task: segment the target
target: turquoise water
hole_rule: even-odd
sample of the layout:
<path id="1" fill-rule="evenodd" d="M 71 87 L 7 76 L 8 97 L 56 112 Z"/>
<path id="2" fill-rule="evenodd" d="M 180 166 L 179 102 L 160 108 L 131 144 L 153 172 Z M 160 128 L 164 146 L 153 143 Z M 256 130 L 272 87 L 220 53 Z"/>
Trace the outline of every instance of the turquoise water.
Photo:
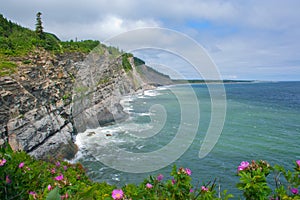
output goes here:
<path id="1" fill-rule="evenodd" d="M 292 169 L 294 161 L 300 159 L 300 82 L 280 82 L 276 83 L 257 83 L 225 84 L 227 105 L 226 119 L 221 136 L 212 151 L 205 157 L 201 159 L 198 156 L 200 148 L 209 125 L 211 114 L 211 100 L 206 85 L 191 85 L 198 99 L 198 105 L 191 105 L 200 109 L 199 127 L 196 131 L 196 136 L 188 150 L 176 161 L 159 170 L 148 173 L 128 173 L 116 170 L 99 162 L 103 156 L 111 159 L 110 166 L 120 164 L 118 155 L 112 153 L 112 149 L 121 149 L 135 153 L 154 151 L 164 147 L 175 137 L 181 122 L 180 102 L 172 91 L 174 89 L 182 95 L 187 95 L 188 85 L 182 85 L 172 86 L 172 90 L 166 87 L 151 91 L 132 97 L 127 97 L 123 100 L 123 104 L 130 116 L 128 120 L 111 126 L 91 130 L 78 134 L 77 141 L 80 151 L 76 158 L 88 169 L 89 176 L 96 181 L 106 181 L 113 184 L 122 185 L 129 183 L 139 183 L 150 174 L 155 175 L 162 172 L 167 179 L 173 165 L 191 168 L 193 181 L 195 185 L 209 182 L 216 178 L 222 189 L 227 189 L 237 197 L 240 193 L 235 187 L 238 180 L 236 169 L 241 161 L 266 160 L 271 164 L 280 164 Z M 156 135 L 145 138 L 135 137 L 140 133 L 156 129 L 161 123 L 155 124 L 155 119 L 160 121 L 159 115 L 163 114 L 149 110 L 154 105 L 161 105 L 165 109 L 166 121 Z M 159 159 L 166 160 L 173 151 L 163 153 Z M 187 131 L 192 131 L 192 125 L 186 122 Z M 90 132 L 96 132 L 92 136 L 87 136 Z M 195 117 L 190 115 L 191 121 Z M 105 136 L 109 133 L 113 136 Z M 189 98 L 184 99 L 188 102 Z M 135 160 L 134 156 L 130 159 Z M 137 166 L 132 165 L 133 169 Z"/>

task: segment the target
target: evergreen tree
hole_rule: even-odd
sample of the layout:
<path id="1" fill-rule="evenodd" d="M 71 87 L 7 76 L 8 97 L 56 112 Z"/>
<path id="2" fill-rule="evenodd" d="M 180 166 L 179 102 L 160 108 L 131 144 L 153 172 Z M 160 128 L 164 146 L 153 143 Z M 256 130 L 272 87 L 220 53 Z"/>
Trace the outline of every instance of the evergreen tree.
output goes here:
<path id="1" fill-rule="evenodd" d="M 36 32 L 39 36 L 40 37 L 42 38 L 44 35 L 42 23 L 41 17 L 42 13 L 40 12 L 39 11 L 36 15 Z"/>

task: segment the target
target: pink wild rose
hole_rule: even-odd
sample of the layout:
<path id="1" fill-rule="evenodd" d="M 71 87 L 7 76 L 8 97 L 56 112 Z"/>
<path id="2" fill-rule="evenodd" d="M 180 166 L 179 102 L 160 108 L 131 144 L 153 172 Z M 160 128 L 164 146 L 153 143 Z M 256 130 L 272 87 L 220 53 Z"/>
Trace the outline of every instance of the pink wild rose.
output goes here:
<path id="1" fill-rule="evenodd" d="M 157 177 L 157 180 L 160 181 L 165 177 L 161 174 L 160 173 Z"/>
<path id="2" fill-rule="evenodd" d="M 62 178 L 64 178 L 62 174 L 56 177 L 55 178 L 56 181 L 60 181 L 64 179 Z"/>
<path id="3" fill-rule="evenodd" d="M 147 182 L 146 186 L 149 190 L 150 189 L 154 186 L 152 184 L 148 183 Z"/>
<path id="4" fill-rule="evenodd" d="M 293 194 L 298 194 L 298 192 L 299 192 L 297 188 L 292 188 L 291 191 Z"/>
<path id="5" fill-rule="evenodd" d="M 202 189 L 200 190 L 205 192 L 209 190 L 207 187 L 203 186 L 200 188 Z"/>
<path id="6" fill-rule="evenodd" d="M 175 179 L 173 179 L 171 180 L 173 185 L 176 183 Z"/>
<path id="7" fill-rule="evenodd" d="M 7 162 L 6 159 L 0 159 L 0 166 L 5 166 L 3 165 Z"/>
<path id="8" fill-rule="evenodd" d="M 186 168 L 185 170 L 187 175 L 191 176 L 192 172 L 189 168 Z"/>
<path id="9" fill-rule="evenodd" d="M 245 169 L 249 166 L 249 162 L 245 161 L 242 161 L 238 167 L 238 171 L 241 171 Z"/>
<path id="10" fill-rule="evenodd" d="M 49 192 L 51 189 L 52 191 L 52 186 L 49 184 L 47 188 Z"/>
<path id="11" fill-rule="evenodd" d="M 23 168 L 24 166 L 24 162 L 22 162 L 19 164 L 19 168 Z"/>
<path id="12" fill-rule="evenodd" d="M 55 174 L 56 173 L 56 169 L 54 168 L 53 168 L 50 170 L 52 174 Z"/>
<path id="13" fill-rule="evenodd" d="M 296 162 L 299 168 L 300 168 L 300 160 L 297 160 Z"/>
<path id="14" fill-rule="evenodd" d="M 118 200 L 122 199 L 124 194 L 122 190 L 120 189 L 116 189 L 112 191 L 112 197 L 114 200 Z"/>

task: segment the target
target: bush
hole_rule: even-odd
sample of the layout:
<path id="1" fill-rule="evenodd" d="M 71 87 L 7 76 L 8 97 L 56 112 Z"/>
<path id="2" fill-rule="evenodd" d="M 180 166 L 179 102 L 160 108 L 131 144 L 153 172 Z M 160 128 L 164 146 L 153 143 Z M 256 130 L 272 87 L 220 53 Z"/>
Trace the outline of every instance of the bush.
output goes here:
<path id="1" fill-rule="evenodd" d="M 34 159 L 24 152 L 14 152 L 9 148 L 1 149 L 0 158 L 0 199 L 43 199 L 49 195 L 54 188 L 57 193 L 70 196 L 73 195 L 83 187 L 85 187 L 92 184 L 92 183 L 85 174 L 83 167 L 79 164 L 73 165 L 63 161 L 50 162 L 38 161 Z"/>
<path id="2" fill-rule="evenodd" d="M 132 70 L 132 67 L 129 61 L 129 58 L 133 57 L 133 55 L 129 53 L 124 53 L 122 56 L 122 63 L 123 69 L 127 72 Z"/>
<path id="3" fill-rule="evenodd" d="M 4 76 L 8 75 L 13 74 L 16 70 L 17 65 L 15 63 L 6 61 L 0 61 L 0 76 Z"/>
<path id="4" fill-rule="evenodd" d="M 191 179 L 192 171 L 187 168 L 178 168 L 174 166 L 171 173 L 171 178 L 166 180 L 162 174 L 155 176 L 150 176 L 138 185 L 128 184 L 121 188 L 105 183 L 100 183 L 92 182 L 87 176 L 84 169 L 81 164 L 71 164 L 67 162 L 54 160 L 49 162 L 35 160 L 24 152 L 14 152 L 9 148 L 0 148 L 0 199 L 94 199 L 109 200 L 114 199 L 118 200 L 137 199 L 153 199 L 157 200 L 161 199 L 192 200 L 231 199 L 234 195 L 228 194 L 226 190 L 218 192 L 215 182 L 203 183 L 195 188 L 191 183 Z M 265 161 L 253 161 L 250 163 L 244 160 L 238 168 L 237 175 L 240 176 L 240 182 L 236 185 L 243 193 L 246 200 L 256 199 L 300 199 L 298 190 L 300 183 L 300 161 L 296 161 L 296 166 L 293 172 L 287 171 L 282 167 L 277 165 L 272 167 Z M 267 176 L 273 173 L 275 176 L 275 187 L 272 188 L 267 182 Z"/>
<path id="5" fill-rule="evenodd" d="M 240 177 L 240 183 L 237 184 L 238 189 L 242 190 L 244 196 L 247 200 L 266 199 L 275 199 L 273 200 L 282 199 L 300 199 L 298 189 L 300 185 L 300 159 L 296 163 L 295 169 L 293 172 L 285 170 L 283 166 L 276 165 L 272 167 L 265 161 L 253 161 L 250 163 L 246 161 L 241 162 L 240 166 L 238 168 L 238 174 Z M 267 181 L 267 177 L 272 173 L 274 173 L 275 187 L 272 189 Z M 281 179 L 283 175 L 284 180 Z"/>

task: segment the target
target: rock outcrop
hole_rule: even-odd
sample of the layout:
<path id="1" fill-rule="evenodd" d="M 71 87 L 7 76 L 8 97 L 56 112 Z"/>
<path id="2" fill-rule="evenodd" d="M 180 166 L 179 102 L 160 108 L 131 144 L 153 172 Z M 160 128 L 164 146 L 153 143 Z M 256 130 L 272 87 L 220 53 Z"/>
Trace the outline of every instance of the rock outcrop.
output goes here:
<path id="1" fill-rule="evenodd" d="M 76 63 L 82 62 L 85 58 L 85 54 L 76 53 L 60 56 L 55 56 L 44 50 L 38 50 L 25 58 L 14 58 L 19 67 L 17 72 L 9 77 L 0 77 L 0 92 L 1 96 L 0 103 L 0 128 L 1 144 L 8 142 L 13 150 L 23 150 L 28 152 L 38 158 L 43 159 L 50 157 L 55 157 L 70 158 L 76 153 L 77 149 L 73 142 L 72 137 L 75 131 L 72 124 L 71 105 L 71 92 L 73 85 L 73 79 L 77 72 Z M 24 60 L 29 64 L 24 64 Z"/>
<path id="2" fill-rule="evenodd" d="M 133 69 L 130 71 L 125 72 L 122 66 L 122 56 L 111 55 L 108 50 L 102 47 L 101 54 L 97 53 L 87 55 L 80 53 L 71 53 L 58 56 L 55 56 L 43 50 L 38 50 L 26 58 L 14 59 L 19 67 L 17 72 L 9 77 L 0 77 L 0 146 L 7 141 L 14 150 L 23 150 L 40 159 L 46 159 L 50 157 L 71 158 L 75 155 L 77 148 L 73 141 L 73 136 L 78 132 L 84 131 L 89 128 L 94 128 L 116 122 L 125 119 L 127 115 L 120 104 L 120 100 L 123 95 L 133 93 L 146 88 L 151 88 L 151 85 L 157 85 L 153 79 L 154 73 L 149 76 L 141 75 L 139 71 L 147 72 L 147 67 L 143 65 L 138 68 L 134 66 L 133 58 L 129 58 Z M 162 84 L 171 83 L 169 78 L 161 74 L 157 74 L 159 80 L 164 80 Z"/>

